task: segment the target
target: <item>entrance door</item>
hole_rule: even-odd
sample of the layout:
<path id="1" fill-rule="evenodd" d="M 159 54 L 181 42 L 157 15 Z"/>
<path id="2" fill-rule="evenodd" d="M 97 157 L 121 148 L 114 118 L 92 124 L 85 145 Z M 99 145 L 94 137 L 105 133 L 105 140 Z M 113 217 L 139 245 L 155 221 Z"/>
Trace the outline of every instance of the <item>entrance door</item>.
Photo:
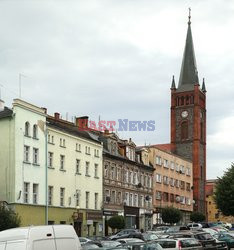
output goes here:
<path id="1" fill-rule="evenodd" d="M 74 223 L 74 228 L 78 236 L 81 237 L 81 234 L 82 222 L 77 221 L 75 222 Z"/>

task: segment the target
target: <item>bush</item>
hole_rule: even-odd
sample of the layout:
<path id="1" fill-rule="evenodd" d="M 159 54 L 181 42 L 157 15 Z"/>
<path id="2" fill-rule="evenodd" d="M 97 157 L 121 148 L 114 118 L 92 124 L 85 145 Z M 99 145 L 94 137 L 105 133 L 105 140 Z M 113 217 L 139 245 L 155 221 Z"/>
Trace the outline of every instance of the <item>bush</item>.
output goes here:
<path id="1" fill-rule="evenodd" d="M 195 223 L 200 222 L 206 221 L 205 220 L 206 218 L 204 214 L 200 212 L 195 212 L 197 211 L 193 212 L 192 212 L 190 216 L 190 220 L 193 222 L 197 222 Z"/>
<path id="2" fill-rule="evenodd" d="M 165 207 L 164 209 L 163 207 L 162 214 L 162 219 L 164 223 L 168 223 L 172 224 L 176 223 L 180 221 L 182 217 L 182 214 L 180 210 L 173 207 Z"/>
<path id="3" fill-rule="evenodd" d="M 120 229 L 124 228 L 125 224 L 124 217 L 122 216 L 117 215 L 112 217 L 107 221 L 109 227 L 111 227 L 113 229 Z"/>
<path id="4" fill-rule="evenodd" d="M 14 211 L 3 206 L 0 206 L 0 231 L 12 228 L 19 227 L 20 225 L 20 219 L 18 215 L 17 213 L 16 215 Z"/>

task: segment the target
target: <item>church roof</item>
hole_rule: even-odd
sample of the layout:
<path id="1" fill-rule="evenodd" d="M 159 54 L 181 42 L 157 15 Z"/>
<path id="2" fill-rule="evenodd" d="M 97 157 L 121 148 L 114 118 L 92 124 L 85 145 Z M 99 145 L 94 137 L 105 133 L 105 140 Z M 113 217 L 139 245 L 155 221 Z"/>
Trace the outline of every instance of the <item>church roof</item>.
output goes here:
<path id="1" fill-rule="evenodd" d="M 187 91 L 192 90 L 194 89 L 194 85 L 199 83 L 197 67 L 193 43 L 191 27 L 191 23 L 190 19 L 191 17 L 189 14 L 189 19 L 187 33 L 186 41 L 184 51 L 183 58 L 180 75 L 178 87 L 177 91 L 181 92 L 182 91 Z"/>

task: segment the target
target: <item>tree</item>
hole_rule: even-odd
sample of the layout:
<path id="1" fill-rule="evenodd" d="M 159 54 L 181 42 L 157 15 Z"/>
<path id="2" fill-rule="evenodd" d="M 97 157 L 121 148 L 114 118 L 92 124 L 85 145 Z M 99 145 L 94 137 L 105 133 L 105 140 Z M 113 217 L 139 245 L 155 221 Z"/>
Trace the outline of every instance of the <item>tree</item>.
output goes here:
<path id="1" fill-rule="evenodd" d="M 20 225 L 20 219 L 18 215 L 13 210 L 9 209 L 8 208 L 4 206 L 0 206 L 0 231 L 12 228 L 19 227 Z"/>
<path id="2" fill-rule="evenodd" d="M 205 220 L 206 218 L 204 214 L 200 212 L 195 211 L 193 212 L 192 212 L 190 216 L 190 220 L 193 222 L 197 222 L 195 223 L 200 222 L 206 221 Z"/>
<path id="3" fill-rule="evenodd" d="M 217 180 L 215 187 L 214 194 L 214 198 L 217 208 L 221 211 L 223 215 L 228 216 L 234 216 L 234 168 L 234 163 L 232 163 L 230 169 L 229 167 L 227 171 L 225 171 L 223 176 Z"/>
<path id="4" fill-rule="evenodd" d="M 172 224 L 176 223 L 180 221 L 182 217 L 181 211 L 179 209 L 172 207 L 165 207 L 164 209 L 163 207 L 162 214 L 162 219 L 164 223 L 168 223 Z"/>
<path id="5" fill-rule="evenodd" d="M 113 229 L 120 229 L 124 228 L 125 224 L 124 217 L 122 216 L 117 215 L 112 217 L 108 220 L 107 224 L 108 222 L 108 226 L 112 228 Z"/>

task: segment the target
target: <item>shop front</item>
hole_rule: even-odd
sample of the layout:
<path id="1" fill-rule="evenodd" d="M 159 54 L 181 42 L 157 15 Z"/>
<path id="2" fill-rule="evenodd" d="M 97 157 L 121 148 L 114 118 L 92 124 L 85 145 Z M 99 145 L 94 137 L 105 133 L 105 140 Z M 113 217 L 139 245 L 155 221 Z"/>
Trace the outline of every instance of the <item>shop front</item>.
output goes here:
<path id="1" fill-rule="evenodd" d="M 129 229 L 133 228 L 134 229 L 138 229 L 140 228 L 139 221 L 139 208 L 137 207 L 124 206 L 124 210 L 125 224 L 125 228 Z"/>
<path id="2" fill-rule="evenodd" d="M 105 236 L 109 235 L 113 233 L 111 228 L 108 227 L 108 220 L 112 217 L 118 215 L 122 215 L 124 214 L 123 211 L 109 210 L 104 210 L 103 213 L 103 215 L 105 223 Z"/>
<path id="3" fill-rule="evenodd" d="M 94 211 L 90 211 L 86 213 L 86 235 L 89 236 L 102 236 L 103 232 L 103 219 L 102 212 Z"/>

